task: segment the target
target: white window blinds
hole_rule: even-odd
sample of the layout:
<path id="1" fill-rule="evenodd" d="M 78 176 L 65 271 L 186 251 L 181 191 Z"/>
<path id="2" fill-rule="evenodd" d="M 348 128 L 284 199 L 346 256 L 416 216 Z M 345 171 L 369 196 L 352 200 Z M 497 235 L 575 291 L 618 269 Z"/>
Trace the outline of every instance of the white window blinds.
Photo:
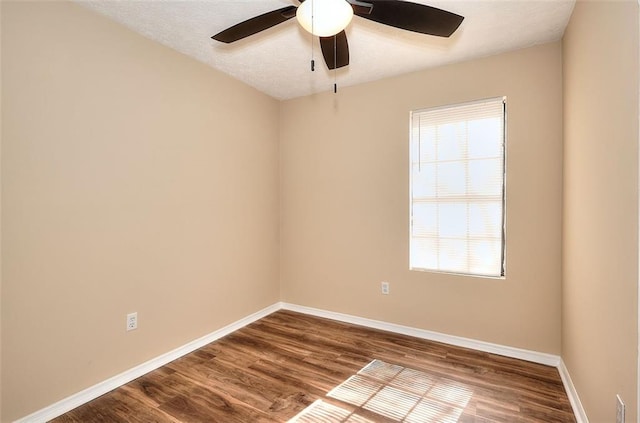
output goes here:
<path id="1" fill-rule="evenodd" d="M 425 270 L 497 277 L 504 276 L 504 184 L 505 114 L 505 99 L 502 97 L 470 103 L 411 112 L 410 179 L 411 214 L 410 245 L 410 269 Z"/>

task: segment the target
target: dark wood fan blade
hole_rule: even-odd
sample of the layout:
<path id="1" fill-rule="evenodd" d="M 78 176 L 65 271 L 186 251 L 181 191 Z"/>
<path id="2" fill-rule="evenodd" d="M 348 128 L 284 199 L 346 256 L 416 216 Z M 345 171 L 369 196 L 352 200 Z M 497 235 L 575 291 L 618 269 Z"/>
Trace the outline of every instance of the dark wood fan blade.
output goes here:
<path id="1" fill-rule="evenodd" d="M 351 4 L 352 8 L 353 8 L 354 14 L 362 15 L 365 14 L 370 14 L 373 6 L 371 3 L 358 0 L 347 0 L 347 2 Z"/>
<path id="2" fill-rule="evenodd" d="M 362 12 L 354 7 L 354 13 L 359 16 L 377 22 L 406 30 L 435 36 L 448 37 L 453 34 L 462 22 L 464 17 L 451 12 L 425 5 L 399 0 L 365 0 L 373 5 L 369 13 Z"/>
<path id="3" fill-rule="evenodd" d="M 213 39 L 221 42 L 228 43 L 236 41 L 265 30 L 290 19 L 295 16 L 297 7 L 295 6 L 288 6 L 283 8 L 260 15 L 239 23 L 211 37 Z"/>
<path id="4" fill-rule="evenodd" d="M 319 37 L 322 52 L 327 66 L 330 70 L 343 67 L 349 65 L 349 50 L 348 43 L 345 31 L 344 30 L 334 36 L 326 37 Z"/>

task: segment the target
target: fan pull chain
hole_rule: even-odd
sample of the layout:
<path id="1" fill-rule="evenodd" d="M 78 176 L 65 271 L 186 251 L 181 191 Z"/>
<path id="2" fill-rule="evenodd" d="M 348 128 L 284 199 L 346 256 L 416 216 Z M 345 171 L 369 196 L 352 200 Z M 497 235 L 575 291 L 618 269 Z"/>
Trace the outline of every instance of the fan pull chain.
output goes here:
<path id="1" fill-rule="evenodd" d="M 337 92 L 337 35 L 338 34 L 334 35 L 334 94 L 338 93 Z"/>
<path id="2" fill-rule="evenodd" d="M 314 49 L 314 40 L 313 36 L 314 28 L 314 1 L 310 0 L 311 2 L 311 22 L 312 30 L 310 35 L 311 43 L 311 71 L 314 72 L 315 70 Z"/>

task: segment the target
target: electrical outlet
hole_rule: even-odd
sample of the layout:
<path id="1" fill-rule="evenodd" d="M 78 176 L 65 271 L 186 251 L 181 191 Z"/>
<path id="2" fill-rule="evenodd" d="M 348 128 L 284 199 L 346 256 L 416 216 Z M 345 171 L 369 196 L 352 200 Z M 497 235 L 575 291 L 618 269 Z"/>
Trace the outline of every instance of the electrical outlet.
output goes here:
<path id="1" fill-rule="evenodd" d="M 389 294 L 390 290 L 389 282 L 383 282 L 385 281 L 381 282 L 381 290 L 382 294 L 387 295 Z"/>
<path id="2" fill-rule="evenodd" d="M 620 396 L 621 395 L 616 395 L 616 423 L 625 423 L 625 405 Z"/>
<path id="3" fill-rule="evenodd" d="M 133 312 L 135 313 L 131 313 L 127 314 L 126 323 L 126 330 L 129 331 L 137 329 L 137 312 Z"/>

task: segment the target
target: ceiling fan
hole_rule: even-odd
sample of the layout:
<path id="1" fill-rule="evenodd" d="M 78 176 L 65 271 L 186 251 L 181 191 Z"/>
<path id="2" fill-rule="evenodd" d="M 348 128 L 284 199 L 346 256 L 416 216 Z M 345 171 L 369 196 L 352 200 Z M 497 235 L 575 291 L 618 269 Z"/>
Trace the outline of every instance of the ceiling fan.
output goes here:
<path id="1" fill-rule="evenodd" d="M 464 18 L 457 14 L 433 7 L 407 1 L 395 0 L 299 0 L 301 6 L 289 6 L 268 12 L 239 23 L 218 33 L 210 38 L 225 43 L 231 43 L 265 30 L 288 20 L 296 16 L 298 21 L 305 30 L 319 37 L 321 48 L 326 65 L 331 70 L 349 65 L 349 49 L 345 29 L 354 15 L 380 23 L 408 31 L 443 37 L 448 37 L 454 33 Z"/>

